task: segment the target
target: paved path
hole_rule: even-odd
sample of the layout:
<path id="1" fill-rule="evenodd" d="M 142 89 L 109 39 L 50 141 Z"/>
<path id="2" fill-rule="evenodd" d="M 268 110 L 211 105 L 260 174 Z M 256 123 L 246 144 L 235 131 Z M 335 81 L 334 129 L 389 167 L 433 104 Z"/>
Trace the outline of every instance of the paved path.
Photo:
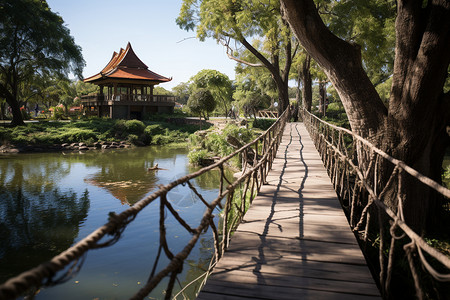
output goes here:
<path id="1" fill-rule="evenodd" d="M 356 240 L 348 224 L 325 169 L 307 131 L 302 123 L 287 123 L 284 133 L 283 139 L 268 178 L 269 185 L 263 186 L 232 239 L 228 250 L 220 261 L 197 299 L 375 299 L 381 297 Z"/>

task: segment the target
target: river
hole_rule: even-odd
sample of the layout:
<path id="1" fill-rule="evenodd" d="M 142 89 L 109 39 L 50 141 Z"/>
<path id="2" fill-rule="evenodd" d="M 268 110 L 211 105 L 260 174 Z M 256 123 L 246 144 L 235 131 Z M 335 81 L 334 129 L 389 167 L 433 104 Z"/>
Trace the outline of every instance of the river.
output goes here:
<path id="1" fill-rule="evenodd" d="M 0 283 L 51 258 L 86 236 L 107 221 L 109 211 L 119 213 L 156 189 L 159 184 L 166 184 L 198 169 L 188 166 L 187 148 L 155 147 L 98 151 L 90 151 L 83 153 L 41 153 L 0 156 Z M 65 283 L 40 290 L 35 299 L 126 299 L 133 295 L 146 281 L 151 271 L 159 245 L 159 201 L 155 201 L 143 210 L 134 221 L 130 223 L 119 241 L 111 247 L 89 251 L 80 272 Z M 186 262 L 177 282 L 175 290 L 200 274 L 208 265 L 213 249 L 211 229 L 207 231 L 197 244 Z M 192 227 L 196 227 L 206 208 L 187 186 L 179 186 L 168 194 L 168 199 L 180 214 Z M 166 222 L 167 239 L 172 253 L 179 253 L 191 236 L 167 213 Z M 198 178 L 192 182 L 207 201 L 211 201 L 217 196 L 219 176 L 219 170 Z M 163 299 L 165 285 L 160 286 L 149 295 L 149 299 Z M 147 169 L 157 163 L 164 170 L 152 171 Z M 164 267 L 168 261 L 165 257 L 158 263 L 158 270 Z M 189 298 L 193 297 L 192 288 L 188 293 Z"/>

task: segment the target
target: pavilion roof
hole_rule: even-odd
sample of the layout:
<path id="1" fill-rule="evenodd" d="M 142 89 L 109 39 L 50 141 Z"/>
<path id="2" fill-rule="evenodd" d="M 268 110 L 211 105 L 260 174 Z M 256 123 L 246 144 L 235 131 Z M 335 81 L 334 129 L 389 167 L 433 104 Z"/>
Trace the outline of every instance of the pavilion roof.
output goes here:
<path id="1" fill-rule="evenodd" d="M 109 79 L 113 79 L 117 80 L 124 79 L 146 81 L 153 83 L 158 83 L 171 81 L 173 78 L 168 78 L 151 71 L 148 68 L 136 55 L 133 50 L 129 42 L 124 50 L 122 47 L 119 52 L 120 53 L 114 52 L 112 57 L 108 64 L 97 74 L 84 79 L 84 82 L 95 83 L 99 83 L 102 81 Z"/>

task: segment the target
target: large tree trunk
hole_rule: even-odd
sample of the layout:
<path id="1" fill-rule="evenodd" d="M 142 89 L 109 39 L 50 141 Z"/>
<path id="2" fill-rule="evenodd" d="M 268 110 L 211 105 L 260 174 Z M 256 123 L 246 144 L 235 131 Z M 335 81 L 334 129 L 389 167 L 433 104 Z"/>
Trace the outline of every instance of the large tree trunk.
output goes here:
<path id="1" fill-rule="evenodd" d="M 311 56 L 307 53 L 305 60 L 302 65 L 301 72 L 302 76 L 301 77 L 303 81 L 303 88 L 302 92 L 303 106 L 308 112 L 311 112 L 312 102 L 312 79 L 310 69 L 311 60 Z"/>
<path id="2" fill-rule="evenodd" d="M 2 102 L 0 105 L 0 116 L 1 120 L 7 119 L 6 118 L 6 102 Z"/>
<path id="3" fill-rule="evenodd" d="M 319 84 L 319 94 L 320 98 L 319 103 L 319 112 L 324 118 L 326 115 L 326 83 L 322 81 L 320 81 Z"/>
<path id="4" fill-rule="evenodd" d="M 17 99 L 17 91 L 13 91 L 13 93 L 12 93 L 2 84 L 0 84 L 0 96 L 4 97 L 9 106 L 10 106 L 12 114 L 12 118 L 11 125 L 14 126 L 25 125 L 20 109 L 19 101 Z"/>
<path id="5" fill-rule="evenodd" d="M 337 90 L 348 116 L 353 131 L 425 175 L 440 182 L 440 169 L 445 148 L 450 143 L 445 128 L 449 125 L 450 115 L 449 95 L 442 93 L 450 58 L 450 1 L 442 0 L 428 1 L 426 7 L 422 7 L 423 1 L 397 1 L 398 7 L 396 26 L 396 52 L 389 110 L 386 109 L 362 66 L 359 47 L 342 40 L 330 32 L 319 16 L 313 0 L 281 0 L 282 9 L 293 31 L 304 47 L 323 69 Z M 436 211 L 430 211 L 430 207 L 442 209 L 428 188 L 425 188 L 414 179 L 404 176 L 403 186 L 405 193 L 404 212 L 406 222 L 418 232 L 424 229 L 426 224 L 436 215 Z M 385 164 L 379 175 L 386 176 L 392 167 Z M 369 163 L 360 156 L 360 163 L 363 168 Z M 395 209 L 396 201 L 390 201 L 389 205 Z M 387 178 L 382 176 L 381 181 L 386 182 Z"/>

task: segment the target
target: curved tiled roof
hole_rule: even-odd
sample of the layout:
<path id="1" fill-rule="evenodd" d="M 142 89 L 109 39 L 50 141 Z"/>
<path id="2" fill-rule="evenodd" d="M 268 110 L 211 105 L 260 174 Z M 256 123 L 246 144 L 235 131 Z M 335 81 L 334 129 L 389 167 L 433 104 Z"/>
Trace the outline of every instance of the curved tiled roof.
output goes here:
<path id="1" fill-rule="evenodd" d="M 137 57 L 132 48 L 130 42 L 125 49 L 120 49 L 119 53 L 114 52 L 112 57 L 108 64 L 97 74 L 84 79 L 84 82 L 94 83 L 103 79 L 111 78 L 118 79 L 145 80 L 155 82 L 166 82 L 171 81 L 171 79 L 150 71 L 146 65 Z"/>

